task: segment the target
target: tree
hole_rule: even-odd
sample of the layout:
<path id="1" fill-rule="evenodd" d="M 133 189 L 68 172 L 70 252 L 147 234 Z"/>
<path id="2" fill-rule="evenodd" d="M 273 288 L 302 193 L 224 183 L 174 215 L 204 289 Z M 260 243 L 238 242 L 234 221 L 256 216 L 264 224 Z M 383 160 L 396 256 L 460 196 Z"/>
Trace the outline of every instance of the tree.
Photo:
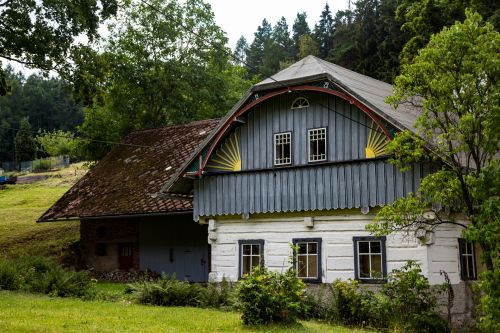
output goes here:
<path id="1" fill-rule="evenodd" d="M 418 50 L 427 44 L 432 34 L 438 33 L 444 27 L 453 25 L 457 20 L 462 21 L 465 17 L 465 8 L 472 8 L 479 12 L 485 20 L 489 20 L 497 30 L 500 28 L 500 6 L 498 1 L 490 0 L 402 0 L 397 3 L 396 17 L 402 24 L 401 30 L 410 36 L 409 40 L 404 46 L 401 57 L 403 61 L 410 61 L 417 54 Z"/>
<path id="2" fill-rule="evenodd" d="M 66 63 L 75 37 L 84 34 L 91 42 L 98 34 L 98 29 L 101 22 L 113 16 L 116 12 L 118 4 L 117 0 L 62 1 L 43 1 L 8 0 L 0 2 L 0 58 L 21 63 L 29 67 L 45 70 L 62 69 L 62 65 Z M 0 61 L 0 96 L 4 95 L 9 91 Z"/>
<path id="3" fill-rule="evenodd" d="M 232 76 L 242 74 L 230 61 L 224 33 L 215 23 L 214 15 L 209 6 L 200 0 L 172 1 L 151 0 L 146 4 L 142 3 L 125 8 L 117 15 L 117 19 L 110 27 L 110 37 L 102 53 L 88 49 L 81 53 L 81 66 L 72 74 L 81 85 L 82 99 L 89 103 L 85 110 L 85 120 L 78 130 L 86 138 L 102 141 L 118 141 L 133 130 L 156 127 L 222 116 L 236 101 L 234 90 L 241 94 L 241 85 L 228 84 L 235 81 Z M 87 158 L 94 160 L 101 158 L 110 149 L 110 145 L 90 141 L 79 141 L 80 148 Z"/>
<path id="4" fill-rule="evenodd" d="M 235 47 L 234 54 L 239 60 L 244 61 L 246 60 L 246 54 L 248 50 L 249 46 L 244 36 L 241 36 L 238 40 Z M 236 63 L 236 65 L 241 65 L 243 64 Z"/>
<path id="5" fill-rule="evenodd" d="M 39 130 L 36 141 L 43 150 L 41 150 L 51 156 L 74 155 L 76 145 L 75 144 L 74 134 L 71 132 L 67 132 L 60 130 L 55 130 L 51 132 Z"/>
<path id="6" fill-rule="evenodd" d="M 311 31 L 307 22 L 307 15 L 305 11 L 301 13 L 297 13 L 292 29 L 293 49 L 293 56 L 295 57 L 299 54 L 300 50 L 300 40 L 302 36 L 307 35 L 311 35 Z"/>
<path id="7" fill-rule="evenodd" d="M 262 62 L 261 72 L 267 76 L 273 75 L 275 73 L 280 70 L 282 64 L 290 62 L 293 57 L 293 42 L 290 37 L 289 28 L 285 18 L 281 17 L 272 30 L 271 37 L 265 44 Z"/>
<path id="8" fill-rule="evenodd" d="M 333 35 L 334 21 L 328 3 L 326 3 L 324 8 L 321 14 L 319 22 L 315 26 L 313 36 L 314 34 L 315 39 L 319 46 L 320 56 L 324 60 L 328 55 L 333 46 L 333 40 L 332 42 Z"/>
<path id="9" fill-rule="evenodd" d="M 300 37 L 298 58 L 299 57 L 301 59 L 309 55 L 313 55 L 316 56 L 319 54 L 319 49 L 317 44 L 313 38 L 309 35 L 307 35 L 307 34 Z"/>
<path id="10" fill-rule="evenodd" d="M 394 93 L 387 101 L 394 105 L 408 103 L 422 107 L 422 112 L 415 125 L 418 132 L 418 138 L 406 131 L 397 135 L 390 145 L 390 150 L 394 155 L 394 162 L 403 168 L 414 162 L 421 162 L 430 156 L 439 156 L 443 166 L 440 170 L 423 178 L 418 192 L 383 208 L 377 216 L 379 222 L 369 226 L 369 230 L 378 235 L 400 230 L 412 231 L 417 229 L 432 230 L 442 224 L 454 224 L 464 227 L 463 236 L 468 240 L 478 243 L 482 249 L 482 256 L 488 270 L 482 277 L 482 289 L 484 293 L 481 302 L 482 317 L 481 325 L 486 329 L 497 332 L 500 327 L 500 214 L 500 163 L 499 159 L 500 95 L 500 35 L 489 23 L 483 24 L 480 15 L 467 10 L 464 23 L 457 23 L 432 36 L 428 45 L 419 51 L 412 61 L 403 65 L 400 74 L 396 79 Z M 469 220 L 470 224 L 463 223 L 464 216 Z M 434 211 L 432 215 L 424 214 L 430 210 Z M 428 150 L 434 151 L 432 155 L 427 154 Z"/>
<path id="11" fill-rule="evenodd" d="M 265 51 L 271 43 L 272 26 L 265 18 L 262 23 L 254 34 L 254 39 L 247 51 L 246 56 L 247 62 L 249 66 L 248 71 L 251 76 L 257 76 L 261 73 L 263 65 L 263 60 Z M 270 73 L 269 75 L 274 74 Z"/>
<path id="12" fill-rule="evenodd" d="M 33 160 L 36 156 L 36 143 L 32 135 L 32 128 L 27 118 L 22 118 L 19 125 L 19 130 L 15 137 L 15 153 L 17 162 L 29 161 Z"/>

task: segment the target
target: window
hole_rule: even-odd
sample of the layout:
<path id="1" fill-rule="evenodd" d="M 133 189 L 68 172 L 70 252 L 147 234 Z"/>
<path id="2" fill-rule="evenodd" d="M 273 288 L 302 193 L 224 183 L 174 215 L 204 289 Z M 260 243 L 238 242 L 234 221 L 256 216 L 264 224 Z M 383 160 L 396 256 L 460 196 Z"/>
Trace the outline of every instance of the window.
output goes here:
<path id="1" fill-rule="evenodd" d="M 240 265 L 239 274 L 240 278 L 246 275 L 251 273 L 256 267 L 263 267 L 263 260 L 264 240 L 239 240 Z"/>
<path id="2" fill-rule="evenodd" d="M 295 109 L 309 107 L 309 103 L 307 99 L 303 97 L 298 97 L 300 98 L 295 99 L 292 104 L 291 109 Z"/>
<path id="3" fill-rule="evenodd" d="M 312 238 L 308 239 L 294 239 L 293 242 L 295 251 L 294 256 L 294 263 L 297 274 L 298 277 L 308 282 L 321 282 L 321 239 L 317 238 Z"/>
<path id="4" fill-rule="evenodd" d="M 274 164 L 277 166 L 282 165 L 286 165 L 291 164 L 291 132 L 287 132 L 281 133 L 274 134 L 274 153 L 275 151 L 274 160 Z"/>
<path id="5" fill-rule="evenodd" d="M 474 280 L 477 278 L 476 273 L 476 266 L 475 259 L 474 244 L 468 242 L 460 238 L 458 239 L 459 243 L 460 264 L 461 270 L 461 276 L 462 280 Z"/>
<path id="6" fill-rule="evenodd" d="M 309 157 L 309 162 L 326 161 L 327 157 L 327 143 L 326 128 L 319 128 L 313 129 L 308 130 L 308 135 Z"/>
<path id="7" fill-rule="evenodd" d="M 355 278 L 367 282 L 377 282 L 386 277 L 387 274 L 385 248 L 385 237 L 353 237 L 355 261 Z"/>

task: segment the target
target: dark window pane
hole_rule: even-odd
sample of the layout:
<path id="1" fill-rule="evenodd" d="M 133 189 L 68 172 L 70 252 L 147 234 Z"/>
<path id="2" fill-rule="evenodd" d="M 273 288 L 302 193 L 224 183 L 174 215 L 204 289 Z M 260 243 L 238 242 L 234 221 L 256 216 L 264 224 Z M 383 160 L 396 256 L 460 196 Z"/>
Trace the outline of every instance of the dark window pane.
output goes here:
<path id="1" fill-rule="evenodd" d="M 307 252 L 307 243 L 298 243 L 298 253 L 301 254 L 306 254 Z"/>
<path id="2" fill-rule="evenodd" d="M 317 278 L 318 276 L 318 270 L 317 255 L 310 255 L 308 258 L 308 277 L 311 278 Z"/>
<path id="3" fill-rule="evenodd" d="M 369 253 L 369 242 L 358 242 L 359 249 L 359 253 Z"/>
<path id="4" fill-rule="evenodd" d="M 371 243 L 370 241 L 371 251 L 373 253 L 381 253 L 381 245 L 379 241 L 372 241 Z"/>
<path id="5" fill-rule="evenodd" d="M 251 253 L 251 245 L 247 244 L 244 244 L 242 245 L 243 249 L 243 254 L 246 255 L 250 255 Z"/>
<path id="6" fill-rule="evenodd" d="M 308 243 L 308 253 L 311 254 L 315 254 L 319 253 L 317 251 L 317 243 Z"/>
<path id="7" fill-rule="evenodd" d="M 245 255 L 242 259 L 242 275 L 249 274 L 250 272 L 250 257 L 246 256 Z"/>
<path id="8" fill-rule="evenodd" d="M 382 277 L 382 262 L 381 255 L 372 255 L 371 258 L 371 270 L 373 276 L 378 278 Z"/>
<path id="9" fill-rule="evenodd" d="M 475 278 L 474 274 L 473 263 L 473 258 L 472 256 L 468 256 L 467 261 L 468 259 L 468 277 L 471 278 Z"/>
<path id="10" fill-rule="evenodd" d="M 297 273 L 298 277 L 308 277 L 306 276 L 307 270 L 307 257 L 305 256 L 298 256 L 297 261 Z"/>
<path id="11" fill-rule="evenodd" d="M 253 245 L 252 246 L 252 254 L 255 255 L 259 255 L 260 253 L 260 249 L 259 251 L 260 246 L 257 244 Z"/>
<path id="12" fill-rule="evenodd" d="M 362 278 L 370 278 L 370 272 L 369 255 L 360 255 L 359 258 L 359 277 Z"/>
<path id="13" fill-rule="evenodd" d="M 258 267 L 260 263 L 260 257 L 258 256 L 253 256 L 251 257 L 252 259 L 252 268 Z"/>

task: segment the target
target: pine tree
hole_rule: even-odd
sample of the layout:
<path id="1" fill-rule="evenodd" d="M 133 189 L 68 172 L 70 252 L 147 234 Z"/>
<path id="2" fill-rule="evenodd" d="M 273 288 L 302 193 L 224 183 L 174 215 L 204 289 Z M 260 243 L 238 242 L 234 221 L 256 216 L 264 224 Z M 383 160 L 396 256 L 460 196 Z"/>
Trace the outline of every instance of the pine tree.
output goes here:
<path id="1" fill-rule="evenodd" d="M 254 35 L 254 39 L 246 53 L 246 61 L 249 66 L 248 71 L 251 76 L 259 75 L 262 69 L 263 63 L 264 53 L 265 49 L 269 46 L 272 32 L 272 27 L 270 23 L 265 19 L 262 22 L 261 26 L 258 27 Z"/>
<path id="2" fill-rule="evenodd" d="M 302 13 L 297 13 L 292 29 L 293 49 L 293 57 L 297 57 L 300 51 L 301 37 L 305 35 L 311 35 L 311 31 L 307 22 L 307 16 L 306 11 Z"/>
<path id="3" fill-rule="evenodd" d="M 333 46 L 334 21 L 328 4 L 327 2 L 321 14 L 319 23 L 316 24 L 314 30 L 314 37 L 319 46 L 319 56 L 323 59 L 327 58 L 328 55 Z"/>
<path id="4" fill-rule="evenodd" d="M 32 128 L 29 122 L 27 117 L 23 117 L 20 122 L 19 126 L 19 130 L 16 135 L 14 140 L 15 144 L 15 148 L 16 162 L 30 161 L 34 159 L 36 154 L 36 143 L 33 137 L 31 132 Z"/>
<path id="5" fill-rule="evenodd" d="M 246 54 L 248 50 L 249 46 L 244 36 L 241 36 L 238 40 L 235 47 L 234 54 L 239 60 L 244 61 L 245 61 L 246 57 Z M 242 65 L 236 60 L 235 61 L 236 65 Z"/>

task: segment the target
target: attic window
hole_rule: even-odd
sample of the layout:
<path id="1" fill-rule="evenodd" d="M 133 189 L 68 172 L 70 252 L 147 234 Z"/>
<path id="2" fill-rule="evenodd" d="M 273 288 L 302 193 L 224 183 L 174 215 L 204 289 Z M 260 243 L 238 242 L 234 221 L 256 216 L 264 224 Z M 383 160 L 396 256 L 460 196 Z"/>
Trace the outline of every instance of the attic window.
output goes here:
<path id="1" fill-rule="evenodd" d="M 309 107 L 309 103 L 307 99 L 303 97 L 298 97 L 300 98 L 295 99 L 292 104 L 291 109 L 297 109 L 302 108 Z"/>

